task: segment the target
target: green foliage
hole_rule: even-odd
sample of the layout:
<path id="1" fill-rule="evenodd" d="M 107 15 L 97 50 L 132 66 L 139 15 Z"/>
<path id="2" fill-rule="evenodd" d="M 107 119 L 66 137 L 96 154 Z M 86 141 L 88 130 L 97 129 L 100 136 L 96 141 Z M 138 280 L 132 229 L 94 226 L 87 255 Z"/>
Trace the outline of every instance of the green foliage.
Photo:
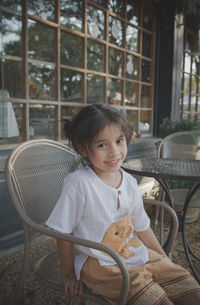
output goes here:
<path id="1" fill-rule="evenodd" d="M 200 132 L 200 118 L 186 119 L 179 121 L 173 121 L 168 117 L 166 118 L 165 118 L 160 126 L 159 135 L 162 139 L 163 138 L 172 133 L 180 131 L 192 131 L 199 130 Z"/>

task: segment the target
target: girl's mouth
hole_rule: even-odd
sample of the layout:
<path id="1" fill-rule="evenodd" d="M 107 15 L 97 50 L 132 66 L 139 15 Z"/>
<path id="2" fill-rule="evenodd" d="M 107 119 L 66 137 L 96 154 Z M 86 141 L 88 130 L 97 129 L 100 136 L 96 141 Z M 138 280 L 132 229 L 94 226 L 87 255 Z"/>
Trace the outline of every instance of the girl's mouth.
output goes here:
<path id="1" fill-rule="evenodd" d="M 117 159 L 117 160 L 108 161 L 104 162 L 109 166 L 113 167 L 117 166 L 120 160 L 121 159 Z"/>

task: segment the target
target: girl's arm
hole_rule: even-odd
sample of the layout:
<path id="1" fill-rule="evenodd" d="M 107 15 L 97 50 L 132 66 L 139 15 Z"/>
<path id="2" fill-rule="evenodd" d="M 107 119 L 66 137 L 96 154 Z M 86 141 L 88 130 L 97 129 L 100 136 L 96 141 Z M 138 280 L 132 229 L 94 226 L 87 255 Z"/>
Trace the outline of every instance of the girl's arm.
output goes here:
<path id="1" fill-rule="evenodd" d="M 70 296 L 74 297 L 79 295 L 82 294 L 83 290 L 83 285 L 81 281 L 76 279 L 76 277 L 74 273 L 74 265 L 72 251 L 72 247 L 73 247 L 72 243 L 67 242 L 67 241 L 60 240 L 56 240 L 60 260 L 63 277 L 64 288 L 67 295 Z"/>
<path id="2" fill-rule="evenodd" d="M 146 246 L 146 247 L 151 249 L 162 255 L 167 256 L 163 249 L 162 248 L 154 233 L 150 227 L 146 230 L 141 232 L 137 232 L 138 237 L 139 237 Z"/>

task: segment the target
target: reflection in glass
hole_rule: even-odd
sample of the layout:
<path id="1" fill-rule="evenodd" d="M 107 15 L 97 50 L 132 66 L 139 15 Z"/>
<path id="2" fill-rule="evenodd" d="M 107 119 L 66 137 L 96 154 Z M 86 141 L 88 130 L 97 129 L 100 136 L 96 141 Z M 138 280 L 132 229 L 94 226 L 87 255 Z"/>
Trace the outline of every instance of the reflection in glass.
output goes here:
<path id="1" fill-rule="evenodd" d="M 0 5 L 1 3 L 2 7 L 6 7 L 14 11 L 19 12 L 21 13 L 22 11 L 22 1 L 20 0 L 1 0 Z"/>
<path id="2" fill-rule="evenodd" d="M 55 123 L 55 106 L 51 105 L 30 104 L 29 109 L 30 110 L 29 115 L 30 120 L 29 121 L 30 138 L 33 139 L 41 138 L 45 138 L 54 139 L 55 129 L 54 131 L 55 126 L 54 121 Z"/>
<path id="3" fill-rule="evenodd" d="M 184 94 L 187 95 L 189 94 L 190 88 L 190 75 L 189 75 L 185 73 L 184 74 Z"/>
<path id="4" fill-rule="evenodd" d="M 192 76 L 191 79 L 191 94 L 196 94 L 197 90 L 197 80 L 195 76 Z"/>
<path id="5" fill-rule="evenodd" d="M 77 36 L 64 32 L 61 31 L 61 43 L 60 56 L 61 64 L 67 65 L 75 67 L 82 67 L 82 63 L 83 45 L 83 39 Z"/>
<path id="6" fill-rule="evenodd" d="M 76 113 L 78 113 L 78 111 L 82 108 L 80 107 L 63 106 L 61 108 L 61 139 L 63 140 L 67 140 L 67 136 L 66 138 L 64 130 L 64 125 L 68 123 L 67 122 L 71 121 L 71 120 Z"/>
<path id="7" fill-rule="evenodd" d="M 123 5 L 124 1 L 118 0 L 109 0 L 108 3 L 108 7 L 109 11 L 110 11 L 118 15 L 119 16 L 123 16 Z"/>
<path id="8" fill-rule="evenodd" d="M 22 87 L 22 62 L 18 61 L 16 61 L 1 59 L 0 62 L 0 72 L 1 70 L 0 77 L 0 88 L 3 88 L 8 91 L 9 95 L 9 97 L 18 98 L 23 98 Z"/>
<path id="9" fill-rule="evenodd" d="M 138 102 L 138 84 L 136 84 L 132 82 L 126 82 L 125 87 L 125 105 L 128 106 L 137 106 Z"/>
<path id="10" fill-rule="evenodd" d="M 142 86 L 141 91 L 141 107 L 145 108 L 149 108 L 152 107 L 152 97 L 151 90 L 152 90 L 150 86 Z"/>
<path id="11" fill-rule="evenodd" d="M 117 45 L 120 46 L 122 45 L 122 22 L 117 19 L 110 16 L 109 19 L 109 42 Z"/>
<path id="12" fill-rule="evenodd" d="M 121 105 L 122 100 L 121 91 L 121 81 L 116 79 L 111 79 L 111 77 L 108 81 L 108 85 L 107 94 L 108 103 L 114 105 Z"/>
<path id="13" fill-rule="evenodd" d="M 92 70 L 100 72 L 104 72 L 104 45 L 93 41 L 88 39 L 87 44 L 87 68 L 88 70 Z"/>
<path id="14" fill-rule="evenodd" d="M 141 110 L 140 115 L 139 130 L 140 134 L 146 134 L 150 133 L 151 129 L 151 118 L 152 112 L 150 111 L 142 111 Z"/>
<path id="15" fill-rule="evenodd" d="M 141 1 L 139 0 L 127 0 L 126 13 L 127 11 L 127 19 L 128 21 L 136 26 L 139 26 L 140 24 L 140 5 Z"/>
<path id="16" fill-rule="evenodd" d="M 152 44 L 152 36 L 143 32 L 142 50 L 142 54 L 143 56 L 151 58 Z"/>
<path id="17" fill-rule="evenodd" d="M 88 34 L 95 38 L 104 39 L 105 34 L 105 16 L 104 12 L 95 8 L 91 6 L 88 6 L 87 11 L 87 30 Z"/>
<path id="18" fill-rule="evenodd" d="M 117 76 L 121 76 L 122 74 L 122 67 L 123 53 L 120 51 L 113 48 L 109 48 L 109 74 L 112 74 Z"/>
<path id="19" fill-rule="evenodd" d="M 29 63 L 29 77 L 28 81 L 29 87 L 29 95 L 30 99 L 49 100 L 55 100 L 54 91 L 55 76 L 54 71 L 54 65 L 45 65 L 41 64 Z"/>
<path id="20" fill-rule="evenodd" d="M 22 57 L 22 25 L 21 16 L 15 15 L 0 10 L 0 29 L 1 27 L 0 36 L 0 53 L 3 55 L 10 55 Z"/>
<path id="21" fill-rule="evenodd" d="M 150 82 L 151 80 L 151 62 L 146 60 L 142 60 L 142 81 L 146 82 Z"/>
<path id="22" fill-rule="evenodd" d="M 138 79 L 139 75 L 139 66 L 138 68 L 139 62 L 139 58 L 135 56 L 128 54 L 126 56 L 126 77 L 132 79 Z"/>
<path id="23" fill-rule="evenodd" d="M 137 29 L 133 27 L 128 25 L 126 29 L 126 45 L 127 49 L 128 49 L 134 52 L 139 52 L 139 33 L 138 29 Z"/>
<path id="24" fill-rule="evenodd" d="M 65 26 L 70 29 L 80 31 L 82 31 L 82 2 L 84 1 L 78 0 L 60 0 L 60 21 L 61 25 Z"/>
<path id="25" fill-rule="evenodd" d="M 200 66 L 200 59 L 198 59 L 198 57 L 193 56 L 192 59 L 192 74 L 196 74 L 194 75 L 200 74 L 200 70 L 199 72 Z"/>
<path id="26" fill-rule="evenodd" d="M 22 104 L 7 102 L 0 102 L 0 144 L 13 143 L 17 143 L 21 141 L 22 141 L 21 129 L 22 115 L 22 110 L 23 106 Z M 8 98 L 10 97 L 8 92 L 9 91 L 0 89 L 0 95 L 1 99 L 3 97 Z"/>
<path id="27" fill-rule="evenodd" d="M 185 47 L 185 51 L 192 52 L 193 50 L 194 41 L 194 37 L 187 32 L 186 39 Z"/>
<path id="28" fill-rule="evenodd" d="M 191 96 L 190 108 L 190 112 L 195 113 L 197 109 L 197 97 L 195 96 Z"/>
<path id="29" fill-rule="evenodd" d="M 105 0 L 93 0 L 91 1 L 103 7 L 107 7 L 106 6 L 107 1 Z"/>
<path id="30" fill-rule="evenodd" d="M 65 102 L 75 102 L 80 103 L 82 102 L 81 95 L 82 89 L 81 91 L 82 85 L 82 74 L 77 72 L 62 69 L 61 72 L 60 86 L 61 90 L 61 100 Z"/>
<path id="31" fill-rule="evenodd" d="M 53 0 L 29 0 L 28 3 L 28 14 L 36 16 L 41 18 L 41 19 L 54 21 L 55 19 L 55 1 Z"/>
<path id="32" fill-rule="evenodd" d="M 145 3 L 143 7 L 143 27 L 148 30 L 152 31 L 153 29 L 153 23 L 154 13 L 152 0 L 147 0 L 149 1 L 145 1 Z"/>
<path id="33" fill-rule="evenodd" d="M 54 62 L 55 60 L 55 51 L 54 47 L 55 43 L 55 30 L 51 27 L 42 24 L 38 22 L 32 21 L 34 20 L 29 20 L 28 22 L 28 26 L 29 34 L 28 32 L 29 42 L 29 48 L 28 52 L 29 58 L 37 59 L 39 60 L 43 60 L 47 62 Z"/>
<path id="34" fill-rule="evenodd" d="M 184 60 L 185 58 L 184 65 L 184 71 L 188 73 L 190 73 L 191 69 L 191 55 L 187 53 L 185 53 Z"/>
<path id="35" fill-rule="evenodd" d="M 93 73 L 87 75 L 87 103 L 95 104 L 96 103 L 103 103 L 104 101 L 104 77 L 99 76 L 95 76 Z"/>

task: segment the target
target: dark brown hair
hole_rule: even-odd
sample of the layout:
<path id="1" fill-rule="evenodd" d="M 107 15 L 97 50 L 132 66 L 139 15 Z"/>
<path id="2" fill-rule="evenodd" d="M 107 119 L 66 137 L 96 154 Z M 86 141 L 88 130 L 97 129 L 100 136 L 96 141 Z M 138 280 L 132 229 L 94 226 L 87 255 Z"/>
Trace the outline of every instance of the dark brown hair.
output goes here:
<path id="1" fill-rule="evenodd" d="M 133 129 L 124 116 L 114 107 L 110 105 L 104 104 L 93 104 L 95 105 L 90 105 L 83 108 L 74 116 L 71 122 L 67 122 L 64 128 L 66 136 L 72 144 L 75 150 L 79 153 L 82 151 L 87 151 L 88 147 L 92 151 L 91 146 L 92 142 L 105 127 L 112 124 L 116 124 L 121 127 L 123 133 L 126 139 L 127 145 L 128 145 L 131 139 L 133 133 Z"/>

